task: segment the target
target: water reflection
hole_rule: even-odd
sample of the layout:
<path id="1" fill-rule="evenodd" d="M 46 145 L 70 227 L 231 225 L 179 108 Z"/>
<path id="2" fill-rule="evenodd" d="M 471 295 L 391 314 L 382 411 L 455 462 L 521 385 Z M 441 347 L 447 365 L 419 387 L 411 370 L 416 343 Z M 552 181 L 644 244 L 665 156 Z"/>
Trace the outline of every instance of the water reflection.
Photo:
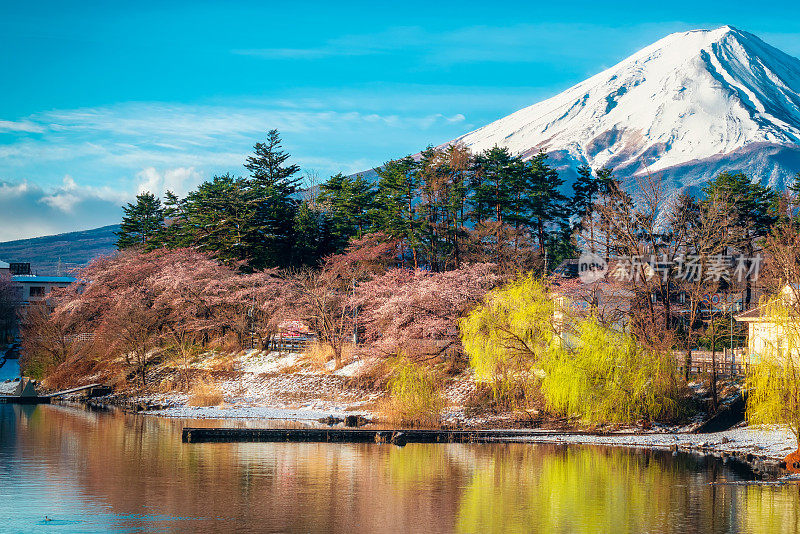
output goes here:
<path id="1" fill-rule="evenodd" d="M 798 486 L 762 487 L 708 484 L 740 480 L 740 476 L 717 463 L 692 456 L 592 447 L 562 447 L 513 444 L 491 445 L 409 445 L 405 448 L 366 444 L 182 444 L 179 435 L 185 421 L 91 412 L 55 406 L 32 407 L 0 405 L 0 530 L 31 531 L 162 531 L 389 532 L 800 532 Z M 43 523 L 45 514 L 57 521 Z"/>

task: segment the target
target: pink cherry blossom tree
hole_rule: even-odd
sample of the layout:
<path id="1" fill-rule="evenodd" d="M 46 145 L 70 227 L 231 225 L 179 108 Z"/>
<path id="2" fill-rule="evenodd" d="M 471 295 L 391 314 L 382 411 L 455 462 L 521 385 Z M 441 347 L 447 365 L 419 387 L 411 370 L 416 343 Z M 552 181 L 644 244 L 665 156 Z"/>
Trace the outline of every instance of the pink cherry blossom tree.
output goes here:
<path id="1" fill-rule="evenodd" d="M 396 268 L 359 285 L 352 300 L 359 310 L 359 323 L 363 329 L 368 348 L 386 356 L 401 354 L 419 359 L 430 359 L 446 353 L 461 353 L 458 326 L 458 320 L 479 303 L 485 294 L 501 281 L 494 264 L 479 263 L 467 265 L 452 271 L 435 273 L 418 269 L 414 270 Z"/>

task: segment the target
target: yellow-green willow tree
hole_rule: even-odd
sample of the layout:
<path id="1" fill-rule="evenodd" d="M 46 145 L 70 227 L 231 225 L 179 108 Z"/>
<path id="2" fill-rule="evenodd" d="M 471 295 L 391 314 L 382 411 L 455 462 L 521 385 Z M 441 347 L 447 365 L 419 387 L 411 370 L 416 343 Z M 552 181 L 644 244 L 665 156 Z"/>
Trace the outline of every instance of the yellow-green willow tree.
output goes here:
<path id="1" fill-rule="evenodd" d="M 604 326 L 592 318 L 577 318 L 570 313 L 568 304 L 561 299 L 556 302 L 543 283 L 528 274 L 489 293 L 483 304 L 461 321 L 462 342 L 478 379 L 491 384 L 497 397 L 521 391 L 528 402 L 540 394 L 549 409 L 567 415 L 580 417 L 589 422 L 631 422 L 641 419 L 668 420 L 678 415 L 683 389 L 674 358 L 646 350 L 630 334 Z"/>
<path id="2" fill-rule="evenodd" d="M 552 358 L 546 363 L 541 388 L 549 407 L 565 414 L 580 414 L 584 420 L 595 423 L 626 423 L 641 419 L 652 420 L 670 420 L 679 416 L 681 408 L 680 399 L 683 395 L 683 383 L 679 378 L 675 358 L 668 354 L 661 354 L 645 349 L 629 334 L 602 325 L 591 317 L 575 322 L 575 343 L 553 353 Z"/>
<path id="3" fill-rule="evenodd" d="M 556 308 L 544 284 L 528 274 L 488 293 L 483 303 L 460 321 L 462 344 L 479 381 L 491 385 L 496 400 L 514 408 L 522 408 L 518 404 L 520 398 L 529 399 L 536 393 L 537 375 L 541 375 L 541 363 L 551 358 L 551 353 L 558 350 L 561 343 L 556 330 Z"/>
<path id="4" fill-rule="evenodd" d="M 797 304 L 792 304 L 796 297 L 790 291 L 761 305 L 761 311 L 764 346 L 758 353 L 756 362 L 751 361 L 746 377 L 747 400 L 746 413 L 749 424 L 783 424 L 788 426 L 800 445 L 800 317 L 797 312 Z"/>

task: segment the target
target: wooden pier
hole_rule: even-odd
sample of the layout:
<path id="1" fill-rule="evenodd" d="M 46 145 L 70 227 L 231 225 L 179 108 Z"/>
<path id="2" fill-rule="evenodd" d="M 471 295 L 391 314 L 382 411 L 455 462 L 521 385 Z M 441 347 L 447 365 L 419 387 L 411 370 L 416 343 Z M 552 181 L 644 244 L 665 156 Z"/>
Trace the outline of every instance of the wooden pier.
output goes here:
<path id="1" fill-rule="evenodd" d="M 302 442 L 325 443 L 392 443 L 398 445 L 409 443 L 486 443 L 559 433 L 530 430 L 437 430 L 391 429 L 376 430 L 368 429 L 316 428 L 268 429 L 238 428 L 199 428 L 185 427 L 182 433 L 182 442 L 187 443 L 226 442 Z M 581 434 L 582 432 L 570 432 Z"/>
<path id="2" fill-rule="evenodd" d="M 86 390 L 91 397 L 94 392 L 105 394 L 111 391 L 111 388 L 98 383 L 81 386 L 49 394 L 39 395 L 36 389 L 34 381 L 22 378 L 17 387 L 17 391 L 10 395 L 0 395 L 0 403 L 29 404 L 47 404 L 51 403 L 52 399 Z"/>

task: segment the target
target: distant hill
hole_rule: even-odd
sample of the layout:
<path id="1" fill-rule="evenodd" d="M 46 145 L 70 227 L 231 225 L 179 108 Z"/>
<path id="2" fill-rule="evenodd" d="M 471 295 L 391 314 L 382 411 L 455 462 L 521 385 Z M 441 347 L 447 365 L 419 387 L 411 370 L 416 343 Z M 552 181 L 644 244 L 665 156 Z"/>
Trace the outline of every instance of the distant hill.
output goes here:
<path id="1" fill-rule="evenodd" d="M 30 262 L 33 272 L 40 275 L 51 274 L 67 274 L 72 269 L 86 265 L 90 260 L 100 255 L 108 254 L 116 250 L 115 244 L 118 237 L 113 233 L 119 230 L 119 225 L 111 225 L 94 229 L 5 242 L 0 243 L 0 259 L 7 262 Z"/>

